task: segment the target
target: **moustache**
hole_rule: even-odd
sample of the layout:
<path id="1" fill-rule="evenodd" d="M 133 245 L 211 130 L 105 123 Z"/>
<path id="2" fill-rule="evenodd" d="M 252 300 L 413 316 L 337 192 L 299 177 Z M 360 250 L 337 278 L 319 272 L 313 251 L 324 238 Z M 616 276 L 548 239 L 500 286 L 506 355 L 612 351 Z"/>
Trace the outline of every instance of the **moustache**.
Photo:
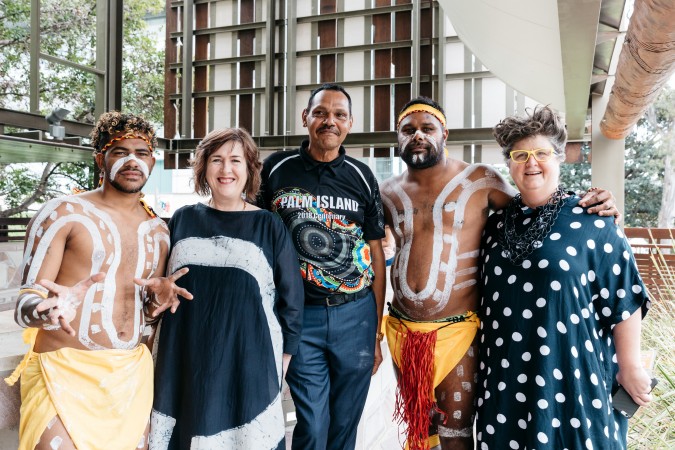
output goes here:
<path id="1" fill-rule="evenodd" d="M 328 125 L 325 125 L 318 128 L 317 132 L 328 131 L 329 131 L 335 134 L 338 134 L 338 131 L 336 127 Z"/>

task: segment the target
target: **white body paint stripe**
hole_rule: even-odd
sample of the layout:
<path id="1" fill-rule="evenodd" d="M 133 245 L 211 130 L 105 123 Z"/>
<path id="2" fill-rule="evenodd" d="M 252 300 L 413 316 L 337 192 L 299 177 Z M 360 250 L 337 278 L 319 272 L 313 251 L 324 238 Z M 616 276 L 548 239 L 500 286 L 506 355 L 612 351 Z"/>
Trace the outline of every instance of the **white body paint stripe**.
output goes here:
<path id="1" fill-rule="evenodd" d="M 434 202 L 432 213 L 434 227 L 432 243 L 432 258 L 429 269 L 429 275 L 425 287 L 418 293 L 413 292 L 407 281 L 409 257 L 414 236 L 413 221 L 413 203 L 401 186 L 395 183 L 391 185 L 392 190 L 403 206 L 403 219 L 399 218 L 398 210 L 391 199 L 383 195 L 383 200 L 391 214 L 395 232 L 403 243 L 398 258 L 399 266 L 393 275 L 397 278 L 401 295 L 412 302 L 415 309 L 425 307 L 425 313 L 431 315 L 442 311 L 450 299 L 456 277 L 461 274 L 456 272 L 458 259 L 477 257 L 478 249 L 460 254 L 458 239 L 463 226 L 465 209 L 471 196 L 477 191 L 488 188 L 502 189 L 497 179 L 490 177 L 483 177 L 472 183 L 468 177 L 477 170 L 485 170 L 483 165 L 470 165 L 448 182 Z M 447 197 L 459 186 L 465 187 L 454 204 L 454 221 L 451 234 L 444 234 L 443 217 Z M 441 296 L 437 290 L 438 278 L 442 265 L 446 276 Z M 445 265 L 440 262 L 445 243 L 450 245 L 450 251 Z M 456 289 L 461 289 L 477 283 L 474 279 L 457 284 Z M 437 304 L 423 306 L 424 301 L 432 298 Z M 401 304 L 403 311 L 411 314 L 410 309 Z M 404 222 L 405 236 L 398 225 Z"/>
<path id="2" fill-rule="evenodd" d="M 135 161 L 146 179 L 149 178 L 149 168 L 147 164 L 143 161 L 138 159 L 134 154 L 130 154 L 124 158 L 117 160 L 113 165 L 110 172 L 110 181 L 114 181 L 118 171 L 126 164 L 130 161 Z"/>

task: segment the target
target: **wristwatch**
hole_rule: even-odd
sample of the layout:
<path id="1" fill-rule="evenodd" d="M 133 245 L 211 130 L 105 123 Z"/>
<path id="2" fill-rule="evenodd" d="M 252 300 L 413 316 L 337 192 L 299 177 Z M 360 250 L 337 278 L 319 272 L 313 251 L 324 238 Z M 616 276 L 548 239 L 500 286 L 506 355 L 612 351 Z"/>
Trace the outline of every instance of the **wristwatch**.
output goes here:
<path id="1" fill-rule="evenodd" d="M 380 342 L 382 341 L 384 337 L 384 333 L 380 332 L 379 332 L 377 333 L 376 334 L 376 339 L 379 343 Z"/>

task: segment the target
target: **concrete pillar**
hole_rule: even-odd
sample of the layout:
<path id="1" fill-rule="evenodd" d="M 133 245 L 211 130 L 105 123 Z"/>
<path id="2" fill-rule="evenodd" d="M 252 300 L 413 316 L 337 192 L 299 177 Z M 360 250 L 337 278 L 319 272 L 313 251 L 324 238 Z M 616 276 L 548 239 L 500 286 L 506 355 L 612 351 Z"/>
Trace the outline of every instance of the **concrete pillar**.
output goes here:
<path id="1" fill-rule="evenodd" d="M 608 102 L 609 94 L 601 96 L 592 96 L 592 127 L 591 140 L 592 144 L 591 157 L 592 185 L 610 190 L 615 196 L 617 209 L 623 214 L 625 209 L 624 169 L 625 163 L 625 139 L 616 140 L 607 138 L 602 134 L 599 126 Z M 611 90 L 611 85 L 604 90 L 608 94 Z M 610 78 L 606 82 L 610 84 Z"/>

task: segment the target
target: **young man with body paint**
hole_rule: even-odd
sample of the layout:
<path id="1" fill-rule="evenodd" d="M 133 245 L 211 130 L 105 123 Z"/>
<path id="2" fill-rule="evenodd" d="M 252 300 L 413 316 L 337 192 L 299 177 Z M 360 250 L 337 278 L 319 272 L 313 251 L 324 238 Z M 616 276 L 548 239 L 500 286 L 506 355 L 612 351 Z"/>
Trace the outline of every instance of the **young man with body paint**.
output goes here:
<path id="1" fill-rule="evenodd" d="M 144 326 L 158 319 L 159 314 L 167 308 L 177 309 L 179 296 L 192 297 L 173 283 L 188 270 L 164 278 L 169 245 L 168 228 L 142 200 L 141 190 L 147 181 L 155 162 L 153 151 L 156 140 L 153 128 L 146 120 L 134 115 L 111 112 L 102 115 L 91 134 L 95 161 L 101 172 L 100 188 L 92 191 L 51 200 L 40 209 L 28 226 L 22 270 L 22 284 L 17 301 L 15 321 L 27 329 L 24 336 L 31 347 L 21 364 L 7 382 L 13 383 L 21 376 L 20 449 L 146 449 L 153 390 L 152 359 L 146 346 L 141 344 Z"/>
<path id="2" fill-rule="evenodd" d="M 377 181 L 368 166 L 346 155 L 343 143 L 352 126 L 351 100 L 347 92 L 339 85 L 325 84 L 311 93 L 307 107 L 302 114 L 303 125 L 308 128 L 309 137 L 298 150 L 275 153 L 266 159 L 263 166 L 259 206 L 277 212 L 291 232 L 304 282 L 305 298 L 303 325 L 298 351 L 291 361 L 286 379 L 295 403 L 298 422 L 293 433 L 292 449 L 309 450 L 349 450 L 355 447 L 357 428 L 365 403 L 371 375 L 376 372 L 382 360 L 380 344 L 383 335 L 379 332 L 385 293 L 385 263 L 381 242 L 385 234 L 381 202 Z"/>
<path id="3" fill-rule="evenodd" d="M 397 129 L 400 155 L 407 166 L 407 172 L 383 182 L 382 193 L 386 222 L 393 231 L 398 252 L 392 266 L 391 277 L 394 296 L 385 327 L 388 341 L 398 377 L 397 414 L 406 424 L 410 449 L 426 449 L 438 446 L 444 449 L 474 449 L 473 429 L 475 389 L 477 381 L 477 343 L 475 337 L 480 323 L 476 313 L 480 298 L 478 287 L 478 263 L 480 240 L 489 212 L 506 206 L 516 192 L 492 167 L 481 164 L 470 164 L 445 156 L 444 145 L 448 132 L 443 108 L 431 99 L 419 97 L 406 104 L 398 116 Z M 586 206 L 609 199 L 604 203 L 587 211 L 602 215 L 614 215 L 612 195 L 603 190 L 588 193 L 580 204 Z"/>

